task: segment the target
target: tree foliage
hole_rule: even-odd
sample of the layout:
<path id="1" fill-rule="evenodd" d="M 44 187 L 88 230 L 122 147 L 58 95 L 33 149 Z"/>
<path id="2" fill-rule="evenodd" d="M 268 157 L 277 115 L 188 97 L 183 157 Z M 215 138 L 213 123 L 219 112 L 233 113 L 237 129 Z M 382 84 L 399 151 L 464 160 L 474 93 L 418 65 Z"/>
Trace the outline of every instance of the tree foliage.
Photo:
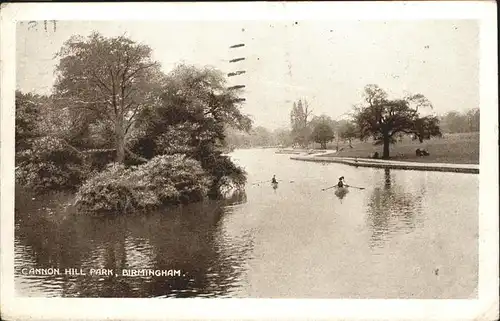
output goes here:
<path id="1" fill-rule="evenodd" d="M 277 128 L 273 133 L 275 137 L 277 144 L 283 147 L 287 147 L 292 145 L 293 142 L 291 132 L 289 129 L 283 128 Z"/>
<path id="2" fill-rule="evenodd" d="M 71 149 L 67 145 L 63 140 L 53 137 L 45 136 L 34 139 L 30 147 L 18 152 L 17 163 L 16 178 L 19 183 L 30 188 L 36 192 L 41 192 L 55 190 L 73 189 L 84 181 L 90 174 L 91 170 L 85 166 L 82 155 Z"/>
<path id="3" fill-rule="evenodd" d="M 60 132 L 64 131 L 58 127 L 53 125 L 50 106 L 50 97 L 30 93 L 26 94 L 17 91 L 15 103 L 16 109 L 15 143 L 16 169 L 16 179 L 18 183 L 37 192 L 75 188 L 79 184 L 90 174 L 90 169 L 84 163 L 84 158 L 79 151 L 72 147 Z"/>
<path id="4" fill-rule="evenodd" d="M 177 154 L 157 156 L 145 164 L 129 168 L 117 163 L 110 164 L 108 168 L 88 180 L 79 190 L 76 197 L 76 205 L 81 212 L 95 214 L 119 214 L 137 210 L 152 210 L 164 205 L 197 201 L 203 199 L 210 182 L 209 178 L 198 162 L 181 155 Z"/>
<path id="5" fill-rule="evenodd" d="M 226 184 L 227 180 L 226 176 L 234 178 L 239 175 L 244 175 L 244 171 L 239 169 L 222 155 L 225 147 L 226 128 L 229 126 L 239 130 L 249 131 L 251 127 L 251 120 L 247 115 L 243 114 L 240 107 L 241 103 L 238 99 L 239 91 L 227 88 L 224 76 L 221 72 L 211 68 L 198 68 L 186 65 L 180 65 L 167 75 L 158 104 L 151 108 L 146 108 L 138 115 L 137 134 L 134 141 L 133 150 L 144 157 L 149 158 L 159 155 L 181 152 L 200 162 L 202 166 L 214 178 L 211 191 L 215 195 L 220 186 Z M 237 185 L 245 179 L 241 177 L 234 180 Z"/>
<path id="6" fill-rule="evenodd" d="M 314 142 L 321 144 L 321 149 L 326 149 L 326 144 L 331 141 L 335 138 L 333 126 L 330 117 L 323 115 L 316 120 L 314 125 L 311 137 Z"/>
<path id="7" fill-rule="evenodd" d="M 40 120 L 40 106 L 41 102 L 40 96 L 29 93 L 28 94 L 24 94 L 19 91 L 16 91 L 15 98 L 16 119 L 15 130 L 15 147 L 17 152 L 20 152 L 30 147 L 33 139 L 39 136 L 39 132 L 38 124 Z"/>
<path id="8" fill-rule="evenodd" d="M 125 152 L 127 137 L 139 114 L 143 109 L 154 104 L 156 100 L 154 88 L 158 88 L 161 82 L 162 75 L 159 71 L 159 64 L 151 59 L 151 50 L 147 45 L 138 44 L 123 36 L 112 38 L 107 38 L 97 33 L 92 33 L 88 38 L 72 37 L 66 42 L 57 55 L 61 58 L 56 70 L 58 75 L 55 86 L 55 98 L 66 107 L 78 110 L 71 114 L 90 120 L 94 120 L 94 125 L 99 120 L 101 126 L 114 133 L 114 146 L 117 151 L 117 161 L 123 163 L 125 159 Z"/>
<path id="9" fill-rule="evenodd" d="M 293 106 L 290 114 L 291 128 L 291 132 L 292 138 L 294 143 L 304 147 L 309 143 L 311 133 L 311 129 L 309 125 L 309 117 L 313 114 L 306 99 L 303 103 L 300 99 L 298 101 L 293 103 Z"/>
<path id="10" fill-rule="evenodd" d="M 350 147 L 352 148 L 352 140 L 358 137 L 358 130 L 356 126 L 356 124 L 351 121 L 341 121 L 339 125 L 339 137 L 345 141 L 348 141 Z"/>
<path id="11" fill-rule="evenodd" d="M 455 111 L 451 111 L 440 117 L 440 121 L 443 132 L 450 133 L 478 132 L 480 129 L 480 112 L 479 108 L 474 108 L 462 113 Z"/>
<path id="12" fill-rule="evenodd" d="M 361 139 L 365 139 L 372 136 L 376 144 L 383 144 L 383 158 L 389 158 L 389 145 L 396 142 L 396 134 L 405 134 L 410 135 L 421 142 L 425 139 L 435 136 L 441 136 L 438 117 L 432 116 L 420 116 L 419 111 L 420 108 L 432 108 L 431 104 L 422 94 L 409 95 L 401 99 L 397 99 L 389 100 L 386 92 L 376 85 L 367 85 L 365 88 L 365 104 L 355 107 L 354 121 L 359 129 L 359 134 Z"/>
<path id="13" fill-rule="evenodd" d="M 252 122 L 241 110 L 240 89 L 227 87 L 225 75 L 213 68 L 179 65 L 167 74 L 161 73 L 158 63 L 152 60 L 150 48 L 124 37 L 106 38 L 96 32 L 85 38 L 73 37 L 66 41 L 58 54 L 57 76 L 53 95 L 46 97 L 16 93 L 16 128 L 18 167 L 16 174 L 19 182 L 36 190 L 67 188 L 79 188 L 77 203 L 82 211 L 97 211 L 147 209 L 163 205 L 197 201 L 208 195 L 218 198 L 222 187 L 242 188 L 246 181 L 246 172 L 225 156 L 227 127 L 250 133 Z M 114 155 L 116 163 L 107 169 L 102 170 Z M 103 155 L 103 161 L 95 160 L 95 155 Z M 253 133 L 261 133 L 260 128 Z"/>
<path id="14" fill-rule="evenodd" d="M 249 148 L 253 147 L 280 146 L 292 146 L 292 141 L 290 129 L 283 128 L 279 128 L 272 131 L 261 126 L 257 126 L 249 132 L 235 130 L 229 127 L 226 131 L 226 143 L 233 148 Z"/>

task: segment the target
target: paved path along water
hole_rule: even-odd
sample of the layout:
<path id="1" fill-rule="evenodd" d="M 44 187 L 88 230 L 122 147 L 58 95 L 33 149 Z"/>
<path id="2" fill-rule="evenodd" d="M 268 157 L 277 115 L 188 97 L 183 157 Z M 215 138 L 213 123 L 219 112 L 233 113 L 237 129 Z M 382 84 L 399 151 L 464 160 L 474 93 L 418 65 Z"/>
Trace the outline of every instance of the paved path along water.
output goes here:
<path id="1" fill-rule="evenodd" d="M 441 163 L 408 162 L 406 161 L 396 161 L 376 159 L 328 156 L 322 156 L 333 151 L 324 151 L 326 152 L 312 153 L 302 153 L 298 154 L 291 152 L 289 153 L 297 155 L 289 157 L 294 160 L 317 162 L 322 162 L 339 163 L 354 166 L 363 167 L 382 168 L 408 170 L 440 171 L 445 172 L 468 173 L 475 174 L 479 173 L 479 164 L 463 164 Z"/>

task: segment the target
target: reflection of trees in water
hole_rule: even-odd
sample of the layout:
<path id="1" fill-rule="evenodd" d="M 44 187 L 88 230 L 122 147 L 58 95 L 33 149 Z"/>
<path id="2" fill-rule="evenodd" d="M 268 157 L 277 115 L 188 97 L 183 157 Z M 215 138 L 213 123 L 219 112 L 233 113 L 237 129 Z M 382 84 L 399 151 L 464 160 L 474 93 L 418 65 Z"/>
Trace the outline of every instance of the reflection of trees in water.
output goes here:
<path id="1" fill-rule="evenodd" d="M 242 238 L 233 244 L 225 238 L 219 224 L 224 212 L 220 205 L 214 201 L 167 209 L 148 215 L 139 213 L 135 216 L 104 218 L 72 217 L 64 221 L 48 220 L 38 213 L 22 213 L 23 219 L 17 222 L 16 239 L 22 244 L 32 249 L 30 266 L 44 268 L 50 267 L 69 268 L 105 268 L 112 269 L 117 273 L 126 268 L 135 268 L 170 269 L 181 270 L 185 275 L 173 277 L 116 277 L 80 276 L 38 276 L 29 282 L 40 283 L 41 280 L 52 285 L 62 283 L 63 296 L 96 297 L 140 297 L 163 296 L 185 297 L 200 296 L 219 296 L 226 295 L 241 277 L 242 265 L 249 243 L 248 239 Z M 228 203 L 240 203 L 245 201 L 246 195 L 242 193 L 233 197 Z"/>
<path id="2" fill-rule="evenodd" d="M 384 182 L 383 187 L 376 187 L 368 203 L 368 215 L 369 225 L 372 231 L 371 242 L 371 246 L 383 246 L 383 243 L 388 236 L 393 233 L 399 231 L 409 232 L 415 228 L 415 220 L 417 215 L 421 213 L 422 209 L 423 190 L 417 195 L 405 192 L 401 186 L 395 185 L 391 177 L 389 169 L 384 169 Z"/>
<path id="3" fill-rule="evenodd" d="M 246 191 L 243 189 L 235 189 L 231 194 L 220 202 L 222 206 L 227 206 L 243 204 L 247 202 L 247 198 Z"/>

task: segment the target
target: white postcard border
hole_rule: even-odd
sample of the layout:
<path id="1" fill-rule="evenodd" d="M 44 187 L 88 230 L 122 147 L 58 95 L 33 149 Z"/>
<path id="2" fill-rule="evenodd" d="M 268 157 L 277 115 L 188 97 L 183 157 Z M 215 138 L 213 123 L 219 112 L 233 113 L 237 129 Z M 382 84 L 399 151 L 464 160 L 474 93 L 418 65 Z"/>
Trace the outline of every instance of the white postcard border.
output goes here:
<path id="1" fill-rule="evenodd" d="M 27 316 L 37 319 L 97 319 L 105 317 L 111 319 L 256 319 L 323 319 L 438 319 L 443 320 L 462 319 L 488 319 L 497 316 L 498 302 L 498 143 L 497 37 L 496 4 L 492 2 L 459 2 L 448 2 L 284 3 L 132 3 L 22 3 L 2 5 L 1 16 L 1 156 L 0 160 L 1 178 L 1 294 L 2 316 L 20 318 Z M 480 195 L 479 274 L 478 299 L 470 300 L 358 300 L 234 299 L 95 299 L 23 298 L 14 296 L 13 270 L 14 236 L 14 112 L 15 68 L 15 22 L 31 20 L 271 20 L 365 20 L 472 19 L 480 20 L 480 104 L 481 111 L 480 166 Z"/>

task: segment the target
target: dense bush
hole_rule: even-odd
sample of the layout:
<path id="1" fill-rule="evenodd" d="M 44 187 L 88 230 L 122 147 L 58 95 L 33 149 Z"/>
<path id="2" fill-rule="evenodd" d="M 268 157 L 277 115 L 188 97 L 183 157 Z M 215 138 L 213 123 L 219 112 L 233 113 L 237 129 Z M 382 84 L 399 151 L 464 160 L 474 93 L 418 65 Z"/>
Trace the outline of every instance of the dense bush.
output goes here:
<path id="1" fill-rule="evenodd" d="M 206 195 L 210 181 L 208 176 L 197 161 L 180 154 L 168 155 L 157 156 L 144 165 L 138 166 L 136 170 L 132 172 L 131 179 L 139 183 L 138 185 L 147 190 L 153 191 L 158 197 L 161 203 L 191 202 L 201 200 Z M 164 187 L 172 186 L 177 193 L 173 193 Z"/>
<path id="2" fill-rule="evenodd" d="M 52 137 L 40 137 L 32 140 L 31 147 L 16 154 L 16 180 L 21 185 L 32 189 L 36 192 L 45 192 L 53 190 L 61 190 L 74 188 L 83 182 L 90 174 L 90 169 L 85 164 L 81 155 L 67 146 L 62 140 Z"/>
<path id="3" fill-rule="evenodd" d="M 95 213 L 111 211 L 125 211 L 130 208 L 133 209 L 137 207 L 137 194 L 133 186 L 128 179 L 131 170 L 125 168 L 125 166 L 116 164 L 112 164 L 105 170 L 94 176 L 87 181 L 80 188 L 76 196 L 75 202 L 78 209 L 87 212 L 91 212 Z"/>
<path id="4" fill-rule="evenodd" d="M 204 160 L 204 168 L 211 174 L 212 180 L 210 187 L 209 196 L 213 198 L 223 198 L 226 192 L 233 189 L 242 189 L 246 182 L 246 174 L 245 170 L 233 163 L 229 157 L 221 155 L 208 159 Z"/>
<path id="5" fill-rule="evenodd" d="M 77 194 L 76 201 L 77 208 L 82 212 L 99 213 L 120 213 L 137 210 L 150 210 L 163 205 L 191 202 L 202 200 L 206 194 L 211 181 L 199 163 L 182 155 L 164 155 L 155 157 L 145 164 L 127 169 L 123 165 L 113 164 L 104 171 L 88 180 L 80 189 Z"/>

